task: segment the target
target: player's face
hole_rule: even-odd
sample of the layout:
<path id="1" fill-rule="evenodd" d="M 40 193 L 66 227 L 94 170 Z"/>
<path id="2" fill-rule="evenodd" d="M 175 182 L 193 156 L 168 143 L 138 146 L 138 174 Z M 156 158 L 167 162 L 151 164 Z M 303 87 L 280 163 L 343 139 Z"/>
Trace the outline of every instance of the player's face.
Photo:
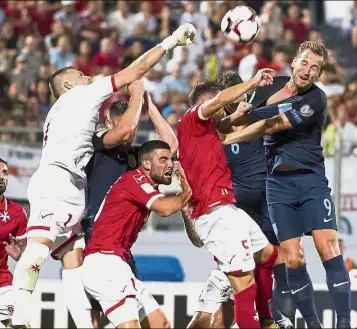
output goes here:
<path id="1" fill-rule="evenodd" d="M 247 101 L 247 94 L 245 94 L 240 97 L 234 102 L 233 103 L 226 106 L 225 107 L 225 108 L 229 113 L 233 113 L 237 110 L 238 106 L 241 101 Z"/>
<path id="2" fill-rule="evenodd" d="M 89 85 L 92 81 L 91 82 L 91 77 L 87 76 L 86 76 L 81 72 L 77 70 L 73 69 L 70 69 L 66 74 L 64 81 L 64 86 L 68 89 L 70 89 L 76 86 L 81 85 Z"/>
<path id="3" fill-rule="evenodd" d="M 297 89 L 303 90 L 308 88 L 320 78 L 323 61 L 322 57 L 314 53 L 311 50 L 307 49 L 297 57 L 294 58 L 292 65 L 293 71 L 292 75 L 293 81 Z"/>
<path id="4" fill-rule="evenodd" d="M 0 195 L 2 195 L 6 190 L 8 182 L 8 168 L 6 164 L 2 163 L 0 163 Z"/>
<path id="5" fill-rule="evenodd" d="M 151 164 L 150 175 L 153 181 L 158 184 L 170 185 L 172 180 L 172 176 L 174 167 L 171 157 L 171 151 L 166 149 L 157 149 L 152 159 Z"/>

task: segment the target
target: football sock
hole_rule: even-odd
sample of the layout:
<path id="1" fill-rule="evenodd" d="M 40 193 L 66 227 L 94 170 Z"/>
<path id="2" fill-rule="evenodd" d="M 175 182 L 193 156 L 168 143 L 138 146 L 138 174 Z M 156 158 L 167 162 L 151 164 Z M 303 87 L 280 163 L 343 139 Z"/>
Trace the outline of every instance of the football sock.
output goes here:
<path id="1" fill-rule="evenodd" d="M 62 269 L 62 278 L 64 289 L 64 295 L 67 306 L 75 324 L 77 328 L 93 328 L 91 317 L 91 306 L 89 300 L 82 282 L 82 266 L 72 269 Z"/>
<path id="2" fill-rule="evenodd" d="M 287 267 L 288 281 L 292 297 L 296 305 L 308 326 L 308 328 L 315 328 L 316 324 L 320 323 L 317 313 L 315 305 L 313 288 L 312 283 L 306 268 L 306 263 L 302 266 L 297 268 L 292 269 Z"/>
<path id="3" fill-rule="evenodd" d="M 329 260 L 324 262 L 323 265 L 326 271 L 326 279 L 329 291 L 332 297 L 335 307 L 337 315 L 337 328 L 351 328 L 350 320 L 351 308 L 351 285 L 349 275 L 342 256 L 340 255 Z"/>
<path id="4" fill-rule="evenodd" d="M 237 324 L 239 328 L 243 329 L 248 328 L 260 328 L 259 316 L 255 308 L 255 302 L 257 291 L 257 286 L 255 282 L 254 284 L 250 286 L 242 291 L 234 294 L 234 298 L 235 306 L 234 305 L 235 313 L 235 319 Z"/>

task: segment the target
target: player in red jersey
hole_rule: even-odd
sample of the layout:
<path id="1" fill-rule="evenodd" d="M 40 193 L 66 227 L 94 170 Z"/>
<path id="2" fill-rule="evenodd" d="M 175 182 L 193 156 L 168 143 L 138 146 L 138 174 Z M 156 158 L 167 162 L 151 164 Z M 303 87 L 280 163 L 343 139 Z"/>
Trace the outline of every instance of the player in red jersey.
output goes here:
<path id="1" fill-rule="evenodd" d="M 0 158 L 0 322 L 6 326 L 8 325 L 14 308 L 14 296 L 12 286 L 12 275 L 8 267 L 8 255 L 12 256 L 15 260 L 18 260 L 21 254 L 19 244 L 25 237 L 27 222 L 27 216 L 22 206 L 8 199 L 4 195 L 8 182 L 8 169 L 7 162 Z"/>
<path id="2" fill-rule="evenodd" d="M 277 251 L 268 241 L 257 224 L 243 210 L 236 208 L 231 179 L 231 174 L 226 163 L 225 156 L 221 142 L 218 136 L 213 118 L 224 106 L 230 104 L 247 92 L 259 86 L 271 84 L 272 80 L 269 69 L 264 69 L 257 72 L 254 78 L 244 83 L 222 90 L 220 85 L 213 82 L 203 83 L 195 87 L 190 96 L 190 104 L 192 108 L 185 113 L 178 125 L 179 159 L 187 174 L 188 181 L 192 187 L 192 216 L 196 232 L 208 251 L 214 255 L 220 268 L 228 277 L 234 290 L 235 310 L 235 318 L 239 328 L 260 328 L 259 318 L 264 321 L 268 317 L 272 318 L 269 303 L 269 297 L 272 287 L 272 279 L 269 286 L 264 278 L 259 277 L 255 280 L 254 275 L 255 261 L 267 267 L 272 267 L 277 256 Z M 242 115 L 243 111 L 237 111 L 228 119 L 233 120 Z M 257 283 L 260 289 L 257 292 Z M 271 324 L 275 328 L 273 320 Z"/>
<path id="3" fill-rule="evenodd" d="M 138 169 L 126 172 L 112 186 L 102 204 L 96 218 L 92 235 L 85 252 L 83 282 L 87 292 L 95 299 L 99 301 L 104 313 L 115 327 L 140 328 L 138 309 L 143 306 L 146 313 L 145 305 L 141 305 L 142 300 L 139 296 L 145 288 L 142 282 L 136 279 L 127 262 L 130 256 L 130 248 L 136 240 L 142 227 L 147 220 L 152 210 L 162 216 L 168 216 L 182 209 L 188 202 L 192 194 L 183 170 L 179 168 L 182 192 L 175 196 L 165 196 L 158 191 L 158 184 L 170 185 L 172 179 L 173 165 L 170 146 L 162 141 L 150 141 L 145 143 L 140 147 L 138 156 L 140 165 Z"/>

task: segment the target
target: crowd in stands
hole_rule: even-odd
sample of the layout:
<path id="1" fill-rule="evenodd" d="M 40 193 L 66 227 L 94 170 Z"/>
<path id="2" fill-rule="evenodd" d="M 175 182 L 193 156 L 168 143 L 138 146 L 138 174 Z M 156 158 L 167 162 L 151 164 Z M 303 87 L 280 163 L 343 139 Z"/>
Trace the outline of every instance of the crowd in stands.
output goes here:
<path id="1" fill-rule="evenodd" d="M 158 1 L 92 1 L 88 0 L 64 1 L 31 1 L 9 0 L 0 2 L 0 126 L 10 128 L 0 133 L 0 141 L 6 142 L 10 141 L 35 143 L 41 141 L 41 133 L 17 133 L 16 127 L 40 128 L 54 100 L 51 96 L 48 85 L 49 78 L 53 72 L 70 64 L 95 80 L 124 68 L 175 30 L 178 25 L 189 22 L 194 24 L 198 31 L 197 43 L 187 48 L 177 48 L 153 68 L 144 78 L 145 87 L 166 119 L 175 130 L 180 116 L 188 107 L 188 94 L 192 86 L 203 80 L 216 78 L 223 71 L 237 71 L 245 81 L 253 76 L 256 70 L 265 67 L 272 67 L 278 75 L 291 75 L 290 63 L 299 44 L 305 40 L 324 41 L 324 34 L 313 26 L 307 1 Z M 323 138 L 325 155 L 334 155 L 336 131 L 340 128 L 347 141 L 345 149 L 349 153 L 357 143 L 357 80 L 348 81 L 345 69 L 340 65 L 334 50 L 329 49 L 330 62 L 318 84 L 328 96 L 328 117 Z M 239 4 L 247 4 L 259 12 L 262 25 L 258 37 L 250 44 L 233 44 L 220 32 L 220 22 L 225 13 Z M 153 126 L 149 120 L 147 114 L 143 113 L 140 124 L 138 142 L 155 137 Z M 354 1 L 351 11 L 351 24 L 346 35 L 357 50 L 357 1 Z M 101 110 L 102 117 L 111 102 L 120 99 L 127 99 L 125 88 L 104 103 Z"/>

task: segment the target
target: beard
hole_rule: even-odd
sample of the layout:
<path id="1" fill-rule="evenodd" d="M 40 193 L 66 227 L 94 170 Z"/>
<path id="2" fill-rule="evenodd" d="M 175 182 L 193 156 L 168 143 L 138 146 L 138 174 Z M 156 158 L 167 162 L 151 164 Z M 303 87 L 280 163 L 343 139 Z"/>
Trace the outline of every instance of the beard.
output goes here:
<path id="1" fill-rule="evenodd" d="M 160 175 L 151 175 L 152 180 L 156 183 L 159 184 L 166 185 L 170 185 L 172 181 L 172 174 L 169 178 L 169 176 L 164 176 L 164 174 Z"/>
<path id="2" fill-rule="evenodd" d="M 0 195 L 3 195 L 5 193 L 6 189 L 6 185 L 2 186 L 0 186 Z"/>

